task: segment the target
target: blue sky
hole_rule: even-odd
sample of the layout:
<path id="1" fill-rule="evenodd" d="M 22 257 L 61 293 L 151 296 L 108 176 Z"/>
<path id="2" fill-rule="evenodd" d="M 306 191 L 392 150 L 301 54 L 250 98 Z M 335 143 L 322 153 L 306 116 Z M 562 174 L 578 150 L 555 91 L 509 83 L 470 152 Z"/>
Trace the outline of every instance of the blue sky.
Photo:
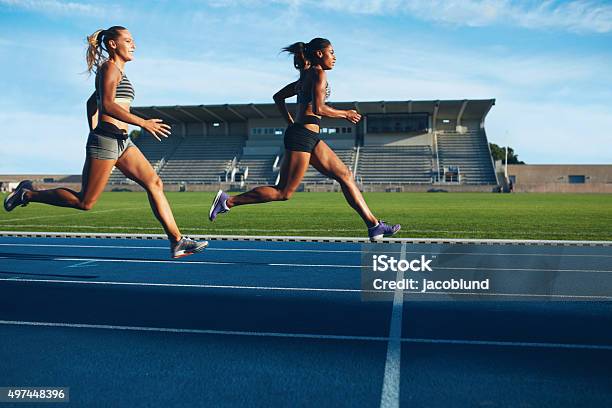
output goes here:
<path id="1" fill-rule="evenodd" d="M 2 132 L 0 147 L 0 174 L 23 173 L 81 173 L 86 136 L 85 101 L 92 91 L 93 79 L 84 74 L 85 35 L 114 24 L 128 26 L 137 43 L 136 59 L 127 65 L 127 73 L 136 89 L 136 105 L 165 105 L 270 102 L 272 93 L 297 76 L 289 57 L 278 52 L 286 44 L 319 36 L 331 39 L 338 57 L 336 68 L 329 74 L 333 101 L 497 98 L 485 124 L 491 142 L 512 146 L 527 163 L 612 163 L 612 1 L 406 0 L 288 0 L 266 1 L 237 0 L 96 2 L 81 0 L 0 0 L 0 124 Z"/>

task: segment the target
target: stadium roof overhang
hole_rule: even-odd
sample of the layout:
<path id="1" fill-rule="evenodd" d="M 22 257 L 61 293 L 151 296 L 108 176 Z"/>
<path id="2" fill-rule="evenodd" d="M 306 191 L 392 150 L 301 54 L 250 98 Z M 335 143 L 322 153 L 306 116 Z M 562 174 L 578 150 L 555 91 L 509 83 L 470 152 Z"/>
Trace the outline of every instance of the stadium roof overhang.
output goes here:
<path id="1" fill-rule="evenodd" d="M 251 104 L 192 105 L 133 107 L 132 111 L 147 118 L 160 118 L 169 123 L 210 122 L 239 122 L 251 119 L 281 119 L 281 115 L 274 104 Z M 388 114 L 427 113 L 441 119 L 482 120 L 495 103 L 495 99 L 473 100 L 460 100 L 405 101 L 332 102 L 329 104 L 340 109 L 356 109 L 362 114 Z M 295 104 L 291 103 L 287 105 L 290 111 L 295 110 Z"/>

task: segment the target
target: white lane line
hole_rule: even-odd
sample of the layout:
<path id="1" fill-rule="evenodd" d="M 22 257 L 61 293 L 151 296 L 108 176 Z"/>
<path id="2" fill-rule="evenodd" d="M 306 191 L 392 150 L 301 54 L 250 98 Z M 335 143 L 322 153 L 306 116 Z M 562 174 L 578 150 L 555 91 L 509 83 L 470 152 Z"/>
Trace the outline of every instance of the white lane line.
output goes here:
<path id="1" fill-rule="evenodd" d="M 72 265 L 68 266 L 68 268 L 78 268 L 86 266 L 87 265 L 94 266 L 96 265 L 90 265 L 96 261 L 84 261 L 86 262 L 82 262 Z"/>
<path id="2" fill-rule="evenodd" d="M 106 262 L 133 263 L 153 263 L 176 264 L 192 264 L 229 265 L 244 264 L 239 262 L 209 261 L 187 261 L 165 260 L 120 259 L 81 258 L 70 258 L 58 257 L 52 259 L 56 261 L 85 261 L 89 260 L 93 261 Z M 581 272 L 604 273 L 612 273 L 612 271 L 604 270 L 559 269 L 543 269 L 521 268 L 496 268 L 456 267 L 447 267 L 431 266 L 435 269 L 450 270 L 465 270 L 488 271 L 521 271 L 544 272 Z M 262 263 L 261 266 L 296 267 L 310 267 L 333 268 L 349 268 L 356 269 L 363 267 L 360 265 L 324 264 L 304 264 L 282 263 Z"/>
<path id="3" fill-rule="evenodd" d="M 445 267 L 436 265 L 432 265 L 432 269 L 437 270 L 465 270 L 488 271 L 518 271 L 541 272 L 578 272 L 601 273 L 612 273 L 612 270 L 595 270 L 573 269 L 555 269 L 533 268 L 503 268 L 487 267 L 483 268 L 477 267 Z"/>
<path id="4" fill-rule="evenodd" d="M 5 325 L 53 327 L 78 328 L 117 330 L 165 332 L 176 333 L 201 334 L 234 335 L 243 336 L 266 337 L 296 338 L 307 339 L 353 340 L 362 341 L 386 341 L 387 337 L 367 336 L 333 335 L 316 334 L 294 333 L 268 332 L 239 331 L 227 330 L 186 329 L 159 327 L 127 326 L 109 325 L 89 324 L 67 323 L 45 322 L 17 321 L 0 320 L 0 324 Z"/>
<path id="5" fill-rule="evenodd" d="M 344 268 L 361 268 L 361 265 L 356 266 L 354 265 L 344 265 L 324 264 L 320 265 L 306 264 L 294 264 L 286 263 L 288 264 L 282 263 L 271 263 L 266 265 L 271 266 L 289 266 L 294 267 L 292 266 L 299 267 L 323 267 Z"/>
<path id="6" fill-rule="evenodd" d="M 318 292 L 342 292 L 359 293 L 363 292 L 374 293 L 386 292 L 394 294 L 394 290 L 370 290 L 334 288 L 281 287 L 257 286 L 233 285 L 189 284 L 163 283 L 131 282 L 103 281 L 94 281 L 47 279 L 11 278 L 0 278 L 0 282 L 35 283 L 70 284 L 93 285 L 140 286 L 190 288 L 216 289 L 270 290 L 277 291 Z M 429 298 L 436 295 L 448 295 L 502 297 L 515 297 L 553 299 L 565 300 L 572 299 L 602 301 L 612 301 L 612 296 L 587 295 L 543 294 L 503 293 L 456 292 L 412 292 L 408 290 L 403 290 L 411 296 L 416 295 Z M 410 298 L 411 301 L 418 301 L 419 299 Z"/>
<path id="7" fill-rule="evenodd" d="M 449 252 L 413 251 L 407 251 L 406 254 L 431 255 L 437 255 L 439 260 L 447 255 L 484 256 L 506 256 L 513 257 L 517 256 L 534 257 L 562 257 L 560 258 L 573 257 L 604 258 L 612 258 L 612 255 L 592 254 L 572 254 L 554 253 L 550 254 L 536 253 L 498 253 L 476 252 Z M 167 250 L 167 246 L 131 246 L 109 245 L 80 245 L 58 244 L 27 244 L 15 242 L 17 243 L 0 243 L 0 246 L 17 247 L 45 247 L 68 248 L 116 249 L 144 249 Z M 361 253 L 361 250 L 334 250 L 312 249 L 284 249 L 250 248 L 220 248 L 208 247 L 205 252 L 214 251 L 233 251 L 256 252 L 286 252 L 290 253 L 294 252 L 315 253 Z"/>
<path id="8" fill-rule="evenodd" d="M 157 260 L 135 259 L 114 259 L 92 258 L 70 258 L 58 257 L 51 260 L 56 261 L 82 261 L 101 262 L 132 263 L 146 263 L 144 264 L 154 263 L 182 265 L 186 264 L 203 265 L 234 265 L 238 263 L 233 262 L 200 261 L 187 261 L 165 260 Z"/>
<path id="9" fill-rule="evenodd" d="M 241 336 L 260 337 L 292 338 L 303 339 L 338 340 L 373 341 L 388 342 L 390 338 L 381 336 L 335 335 L 299 333 L 263 332 L 228 330 L 194 329 L 187 329 L 160 327 L 134 326 L 71 323 L 0 320 L 0 325 L 13 326 L 47 327 L 62 328 L 93 329 L 153 332 L 160 332 L 190 334 L 203 334 Z M 612 350 L 612 345 L 596 345 L 590 344 L 566 343 L 525 342 L 446 339 L 407 338 L 401 339 L 402 343 L 449 345 L 489 346 L 510 347 L 525 347 L 555 349 L 577 349 L 600 350 Z"/>
<path id="10" fill-rule="evenodd" d="M 364 291 L 361 289 L 330 288 L 287 287 L 257 286 L 235 285 L 190 284 L 162 283 L 130 282 L 98 281 L 54 280 L 56 279 L 32 279 L 10 278 L 0 278 L 0 281 L 17 282 L 40 283 L 96 285 L 124 286 L 163 287 L 191 288 L 210 289 L 229 289 L 252 290 L 275 291 L 315 292 L 331 292 L 360 293 Z M 370 292 L 381 292 L 372 290 Z"/>
<path id="11" fill-rule="evenodd" d="M 477 340 L 442 339 L 429 339 L 409 338 L 407 339 L 402 339 L 402 342 L 411 343 L 451 345 L 489 346 L 510 347 L 542 348 L 559 349 L 578 349 L 601 350 L 612 350 L 612 345 L 599 345 L 572 343 L 556 343 L 534 342 L 499 341 Z"/>
<path id="12" fill-rule="evenodd" d="M 13 243 L 0 243 L 0 246 L 19 247 L 43 247 L 66 248 L 84 248 L 101 249 L 105 248 L 114 249 L 162 249 L 166 250 L 169 248 L 166 246 L 130 246 L 108 245 L 81 245 L 59 244 L 35 244 Z"/>
<path id="13" fill-rule="evenodd" d="M 335 250 L 301 249 L 277 249 L 255 248 L 212 248 L 208 247 L 207 251 L 237 251 L 268 252 L 295 252 L 318 253 L 361 253 L 361 250 Z"/>
<path id="14" fill-rule="evenodd" d="M 187 261 L 165 260 L 126 259 L 89 258 L 81 258 L 55 257 L 53 261 L 93 261 L 102 262 L 133 263 L 155 263 L 183 265 L 189 264 L 202 265 L 231 265 L 244 264 L 239 262 L 209 261 Z M 487 271 L 520 271 L 543 272 L 574 272 L 597 273 L 612 273 L 610 270 L 593 270 L 571 269 L 549 269 L 527 268 L 497 268 L 487 267 L 483 268 L 471 267 L 452 267 L 432 266 L 436 269 L 447 270 L 464 270 Z M 324 264 L 304 264 L 282 263 L 262 263 L 261 266 L 292 267 L 348 268 L 349 269 L 357 269 L 363 267 L 360 265 Z"/>
<path id="15" fill-rule="evenodd" d="M 208 261 L 187 261 L 165 260 L 153 260 L 131 259 L 111 259 L 89 258 L 67 258 L 59 257 L 57 258 L 53 258 L 54 261 L 94 261 L 101 262 L 132 263 L 156 263 L 182 265 L 244 265 L 244 263 L 238 262 Z M 307 267 L 334 268 L 361 268 L 361 265 L 351 265 L 319 264 L 292 264 L 290 263 L 284 264 L 266 263 L 256 264 L 262 266 L 274 266 Z"/>
<path id="16" fill-rule="evenodd" d="M 46 247 L 69 248 L 85 248 L 102 249 L 106 248 L 111 249 L 154 249 L 168 251 L 168 246 L 129 246 L 107 245 L 93 245 L 43 244 L 24 244 L 16 243 L 14 244 L 0 243 L 0 246 L 21 247 Z M 254 248 L 212 248 L 208 247 L 205 252 L 214 251 L 235 251 L 268 252 L 297 252 L 320 253 L 360 253 L 360 250 L 324 250 L 302 249 L 276 249 Z"/>
<path id="17" fill-rule="evenodd" d="M 604 258 L 612 258 L 612 255 L 592 254 L 576 254 L 554 253 L 549 254 L 539 253 L 499 253 L 477 252 L 449 252 L 413 251 L 407 251 L 406 254 L 416 254 L 421 255 L 425 254 L 436 255 L 440 257 L 448 255 L 483 256 L 509 256 L 546 257 L 581 257 Z M 131 246 L 109 245 L 81 245 L 59 244 L 27 244 L 17 242 L 13 243 L 0 243 L 0 246 L 33 247 L 81 248 L 110 249 L 146 249 L 167 250 L 167 246 Z M 312 249 L 285 249 L 251 248 L 209 248 L 205 251 L 224 251 L 269 252 L 297 252 L 320 253 L 361 253 L 361 250 L 334 250 Z"/>
<path id="18" fill-rule="evenodd" d="M 590 254 L 576 254 L 554 253 L 498 253 L 476 252 L 448 252 L 444 251 L 440 252 L 434 252 L 410 251 L 406 253 L 413 254 L 424 254 L 437 255 L 439 258 L 447 255 L 484 256 L 504 256 L 513 257 L 517 256 L 536 257 L 582 257 L 605 258 L 612 258 L 612 255 Z"/>
<path id="19" fill-rule="evenodd" d="M 510 297 L 538 298 L 566 299 L 595 300 L 609 301 L 612 300 L 612 296 L 600 295 L 584 295 L 562 294 L 541 294 L 519 293 L 471 292 L 453 292 L 439 291 L 425 292 L 405 290 L 403 292 L 408 294 L 407 297 L 410 296 L 410 300 L 416 300 L 411 296 L 416 295 L 424 297 L 428 295 L 436 296 L 437 295 L 464 296 L 474 296 L 499 297 L 503 298 Z"/>
<path id="20" fill-rule="evenodd" d="M 73 217 L 78 216 L 82 216 L 86 213 L 81 211 L 68 214 L 57 214 L 51 215 L 30 217 L 24 218 L 13 218 L 6 220 L 1 221 L 0 224 L 7 226 L 13 226 L 16 221 L 28 221 L 36 219 L 58 218 Z M 87 216 L 98 214 L 122 211 L 139 210 L 141 209 L 130 207 L 124 208 L 119 208 L 103 210 L 96 210 L 87 212 Z M 24 226 L 26 225 L 19 224 L 15 226 Z M 55 226 L 61 227 L 61 225 L 52 225 Z"/>
<path id="21" fill-rule="evenodd" d="M 402 323 L 403 307 L 403 290 L 397 289 L 394 294 L 390 324 L 389 340 L 388 341 L 383 383 L 380 406 L 386 408 L 394 408 L 399 407 L 400 388 L 401 352 Z M 402 243 L 400 259 L 406 260 L 406 243 Z M 404 279 L 404 273 L 398 268 L 396 279 L 397 283 Z"/>
<path id="22" fill-rule="evenodd" d="M 207 247 L 206 251 L 237 251 L 268 252 L 295 252 L 318 253 L 361 253 L 361 250 L 325 250 L 303 249 L 277 249 L 255 248 L 213 248 Z"/>

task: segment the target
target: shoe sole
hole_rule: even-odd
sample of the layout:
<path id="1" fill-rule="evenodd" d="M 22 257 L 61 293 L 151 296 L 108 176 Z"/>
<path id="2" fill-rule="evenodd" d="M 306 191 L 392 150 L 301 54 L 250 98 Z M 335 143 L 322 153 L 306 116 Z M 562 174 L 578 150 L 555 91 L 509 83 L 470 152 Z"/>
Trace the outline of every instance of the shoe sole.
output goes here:
<path id="1" fill-rule="evenodd" d="M 396 231 L 391 234 L 385 235 L 384 234 L 376 235 L 372 237 L 370 237 L 370 242 L 375 242 L 380 240 L 385 237 L 390 237 L 394 235 L 401 230 L 401 224 L 400 226 Z"/>
<path id="2" fill-rule="evenodd" d="M 192 251 L 179 251 L 175 253 L 172 257 L 174 259 L 185 257 L 194 254 L 201 252 L 208 246 L 208 241 L 204 241 L 203 243 L 194 250 Z"/>
<path id="3" fill-rule="evenodd" d="M 4 203 L 4 207 L 5 211 L 9 212 L 15 209 L 18 206 L 15 206 L 9 209 L 8 204 L 12 197 L 14 197 L 17 193 L 25 184 L 30 183 L 31 185 L 31 181 L 27 180 L 24 180 L 19 183 L 14 191 L 9 194 L 5 199 L 3 205 Z"/>
<path id="4" fill-rule="evenodd" d="M 223 190 L 219 190 L 213 202 L 209 212 L 209 219 L 212 223 L 214 220 L 212 216 L 213 212 L 216 207 L 221 196 L 223 192 Z"/>

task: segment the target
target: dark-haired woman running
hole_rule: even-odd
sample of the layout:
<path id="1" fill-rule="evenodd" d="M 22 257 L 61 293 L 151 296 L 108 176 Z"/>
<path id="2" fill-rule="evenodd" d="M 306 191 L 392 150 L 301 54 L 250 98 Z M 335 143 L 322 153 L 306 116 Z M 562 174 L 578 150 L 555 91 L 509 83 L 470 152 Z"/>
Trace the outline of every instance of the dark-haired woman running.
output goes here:
<path id="1" fill-rule="evenodd" d="M 343 118 L 355 124 L 362 118 L 356 110 L 338 110 L 326 105 L 325 101 L 330 94 L 325 71 L 333 68 L 336 60 L 332 45 L 327 39 L 315 38 L 308 43 L 298 42 L 282 49 L 294 55 L 294 67 L 300 71 L 299 80 L 286 86 L 274 95 L 274 100 L 279 110 L 289 125 L 285 132 L 284 139 L 285 152 L 280 171 L 280 183 L 275 186 L 262 186 L 236 196 L 230 196 L 220 190 L 217 194 L 209 212 L 209 220 L 214 221 L 218 214 L 226 212 L 235 206 L 275 201 L 288 200 L 299 186 L 309 165 L 313 165 L 320 173 L 337 181 L 340 185 L 347 202 L 360 216 L 367 226 L 370 239 L 374 241 L 394 234 L 400 230 L 400 225 L 387 225 L 372 214 L 355 182 L 352 174 L 348 168 L 319 136 L 320 120 L 322 116 L 333 118 Z M 294 119 L 288 110 L 284 100 L 297 95 L 297 111 Z"/>
<path id="2" fill-rule="evenodd" d="M 89 73 L 95 72 L 95 91 L 87 102 L 87 113 L 90 131 L 86 147 L 86 157 L 82 177 L 82 188 L 79 193 L 67 188 L 59 188 L 48 190 L 34 190 L 31 181 L 25 180 L 20 183 L 15 191 L 5 198 L 4 207 L 6 211 L 11 211 L 18 206 L 24 206 L 31 202 L 37 202 L 57 206 L 86 210 L 92 209 L 106 185 L 113 167 L 120 169 L 125 176 L 135 181 L 146 190 L 154 214 L 163 227 L 170 241 L 171 257 L 176 258 L 202 251 L 209 244 L 205 241 L 197 242 L 182 236 L 176 224 L 170 207 L 164 194 L 162 182 L 148 161 L 127 135 L 128 124 L 139 126 L 157 139 L 170 135 L 170 127 L 159 119 L 144 119 L 130 113 L 130 105 L 134 98 L 134 89 L 124 72 L 125 64 L 133 59 L 135 44 L 130 32 L 122 26 L 114 26 L 106 30 L 99 30 L 88 37 L 87 64 Z M 119 214 L 119 219 L 126 216 Z"/>

